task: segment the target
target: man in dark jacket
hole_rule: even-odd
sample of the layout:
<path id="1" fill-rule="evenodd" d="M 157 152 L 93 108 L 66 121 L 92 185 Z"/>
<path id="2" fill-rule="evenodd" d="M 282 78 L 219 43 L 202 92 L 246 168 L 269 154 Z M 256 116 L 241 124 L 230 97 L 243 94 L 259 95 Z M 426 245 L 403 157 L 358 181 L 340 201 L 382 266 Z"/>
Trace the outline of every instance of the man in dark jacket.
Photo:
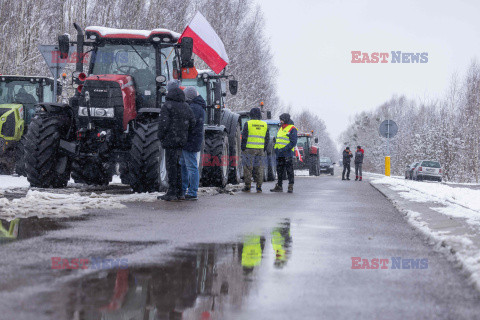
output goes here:
<path id="1" fill-rule="evenodd" d="M 202 146 L 204 134 L 204 122 L 206 102 L 198 93 L 195 87 L 188 86 L 184 90 L 186 100 L 194 114 L 195 120 L 195 125 L 189 130 L 187 143 L 182 151 L 182 156 L 180 160 L 182 176 L 182 192 L 185 196 L 186 200 L 197 200 L 197 193 L 199 185 L 198 157 Z"/>
<path id="2" fill-rule="evenodd" d="M 278 181 L 274 189 L 269 190 L 272 192 L 283 192 L 283 186 L 282 188 L 285 170 L 289 179 L 288 193 L 293 193 L 294 177 L 293 161 L 294 153 L 294 149 L 297 143 L 297 130 L 293 124 L 294 124 L 288 113 L 283 113 L 280 117 L 281 126 L 277 134 L 275 141 L 275 149 L 277 164 L 277 169 Z"/>
<path id="3" fill-rule="evenodd" d="M 349 178 L 349 177 L 351 169 L 350 163 L 353 156 L 351 151 L 349 147 L 346 147 L 344 151 L 343 152 L 343 165 L 342 180 L 351 180 Z M 345 173 L 347 173 L 346 175 L 346 179 L 345 178 Z"/>
<path id="4" fill-rule="evenodd" d="M 245 186 L 242 191 L 246 192 L 250 192 L 251 186 L 252 174 L 254 171 L 254 179 L 256 183 L 257 194 L 262 192 L 263 174 L 263 168 L 265 157 L 265 150 L 267 149 L 270 137 L 269 138 L 268 126 L 266 122 L 261 120 L 261 110 L 258 108 L 252 108 L 250 111 L 250 116 L 251 120 L 247 121 L 244 126 L 242 132 L 242 138 L 241 149 L 243 153 L 242 161 L 244 166 L 244 176 Z"/>
<path id="5" fill-rule="evenodd" d="M 362 146 L 357 146 L 357 149 L 355 153 L 355 161 L 354 159 L 355 165 L 355 171 L 356 177 L 355 181 L 360 180 L 358 181 L 362 181 L 362 167 L 364 156 L 364 150 L 360 147 Z"/>
<path id="6" fill-rule="evenodd" d="M 195 124 L 195 117 L 190 107 L 185 101 L 185 94 L 179 87 L 179 82 L 175 80 L 168 83 L 167 88 L 168 92 L 166 96 L 166 100 L 161 109 L 159 117 L 159 136 L 162 146 L 165 150 L 165 157 L 169 186 L 167 193 L 159 199 L 169 201 L 176 201 L 185 199 L 182 193 L 181 167 L 179 162 L 183 148 L 187 145 L 188 133 Z"/>

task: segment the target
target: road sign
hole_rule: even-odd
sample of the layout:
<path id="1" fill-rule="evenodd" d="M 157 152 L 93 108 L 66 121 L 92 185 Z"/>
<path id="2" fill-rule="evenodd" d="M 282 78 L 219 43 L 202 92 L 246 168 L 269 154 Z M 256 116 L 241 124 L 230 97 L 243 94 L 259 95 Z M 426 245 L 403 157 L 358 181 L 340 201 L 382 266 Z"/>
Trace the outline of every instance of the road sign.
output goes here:
<path id="1" fill-rule="evenodd" d="M 60 59 L 60 54 L 59 50 L 58 45 L 39 45 L 38 48 L 45 60 L 45 61 L 49 68 L 54 78 L 54 100 L 57 96 L 57 84 L 58 78 L 61 72 L 64 68 L 66 64 L 68 59 Z M 69 58 L 73 48 L 71 45 L 69 52 Z"/>
<path id="2" fill-rule="evenodd" d="M 398 132 L 398 127 L 396 123 L 392 120 L 384 120 L 380 125 L 379 129 L 380 135 L 386 138 L 391 138 L 395 136 Z"/>

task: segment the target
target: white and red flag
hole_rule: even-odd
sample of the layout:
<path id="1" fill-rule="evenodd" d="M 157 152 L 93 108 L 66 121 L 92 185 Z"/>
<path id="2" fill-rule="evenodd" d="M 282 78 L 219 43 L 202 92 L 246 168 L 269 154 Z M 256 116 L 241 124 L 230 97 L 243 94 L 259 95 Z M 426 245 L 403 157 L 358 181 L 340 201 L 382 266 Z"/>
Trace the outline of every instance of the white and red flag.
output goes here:
<path id="1" fill-rule="evenodd" d="M 181 35 L 180 39 L 184 37 L 189 37 L 193 38 L 193 52 L 203 60 L 215 73 L 219 74 L 225 67 L 229 63 L 229 59 L 222 41 L 206 19 L 199 11 L 197 13 Z"/>

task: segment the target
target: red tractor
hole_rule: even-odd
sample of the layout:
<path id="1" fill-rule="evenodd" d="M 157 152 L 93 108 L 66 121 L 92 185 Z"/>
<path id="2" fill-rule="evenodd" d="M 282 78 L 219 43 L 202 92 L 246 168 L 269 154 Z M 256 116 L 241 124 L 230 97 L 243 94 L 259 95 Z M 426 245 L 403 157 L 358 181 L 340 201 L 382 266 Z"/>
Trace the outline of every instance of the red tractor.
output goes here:
<path id="1" fill-rule="evenodd" d="M 109 184 L 119 164 L 122 181 L 129 184 L 135 192 L 152 192 L 164 189 L 167 185 L 164 155 L 158 136 L 158 117 L 166 92 L 166 85 L 175 73 L 179 79 L 184 70 L 193 66 L 192 53 L 194 40 L 185 37 L 178 44 L 179 34 L 165 29 L 143 30 L 127 30 L 98 27 L 89 27 L 84 31 L 75 23 L 77 33 L 76 41 L 71 41 L 67 35 L 58 36 L 61 59 L 67 58 L 70 46 L 76 45 L 76 70 L 73 74 L 72 82 L 77 91 L 68 104 L 54 103 L 41 103 L 27 133 L 25 150 L 27 179 L 33 187 L 65 187 L 71 175 L 76 182 L 99 185 Z"/>
<path id="2" fill-rule="evenodd" d="M 309 169 L 309 175 L 320 176 L 320 164 L 319 147 L 312 145 L 318 143 L 318 138 L 313 136 L 313 130 L 312 133 L 298 133 L 297 147 L 295 148 L 294 169 Z"/>

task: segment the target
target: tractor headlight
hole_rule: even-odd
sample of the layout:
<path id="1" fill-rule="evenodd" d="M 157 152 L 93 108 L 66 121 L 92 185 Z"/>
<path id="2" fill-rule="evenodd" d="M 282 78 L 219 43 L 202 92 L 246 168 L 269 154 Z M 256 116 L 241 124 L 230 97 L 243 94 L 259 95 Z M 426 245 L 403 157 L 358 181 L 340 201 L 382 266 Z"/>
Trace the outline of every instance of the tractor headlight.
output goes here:
<path id="1" fill-rule="evenodd" d="M 114 116 L 114 108 L 90 108 L 90 115 L 94 117 L 104 117 L 113 118 Z M 79 107 L 78 114 L 80 116 L 88 116 L 88 114 L 87 107 Z"/>

